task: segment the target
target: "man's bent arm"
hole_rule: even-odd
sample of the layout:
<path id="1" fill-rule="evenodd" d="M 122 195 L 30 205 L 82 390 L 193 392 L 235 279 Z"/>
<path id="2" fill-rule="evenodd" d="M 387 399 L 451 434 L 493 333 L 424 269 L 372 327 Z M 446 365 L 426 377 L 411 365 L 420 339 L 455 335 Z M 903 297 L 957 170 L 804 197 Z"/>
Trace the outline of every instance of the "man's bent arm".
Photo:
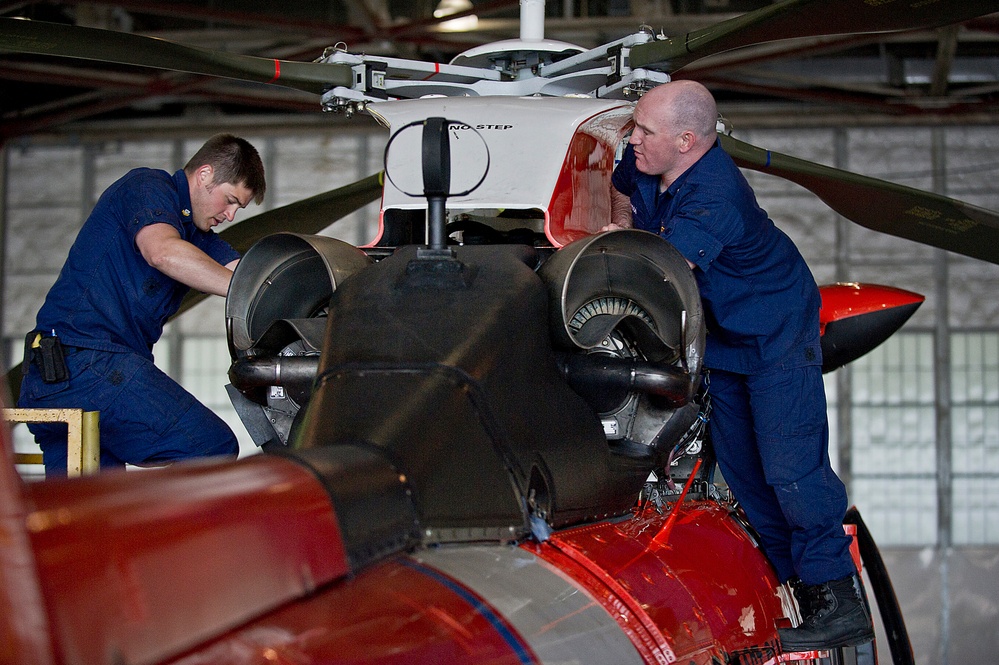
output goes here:
<path id="1" fill-rule="evenodd" d="M 611 188 L 611 215 L 612 219 L 611 223 L 600 230 L 604 231 L 619 228 L 632 228 L 633 224 L 630 197 L 623 194 L 612 185 Z M 696 268 L 696 264 L 685 258 L 688 265 L 692 270 Z"/>
<path id="2" fill-rule="evenodd" d="M 611 189 L 611 223 L 615 224 L 623 228 L 632 228 L 633 225 L 631 204 L 630 197 L 620 192 L 612 184 Z"/>
<path id="3" fill-rule="evenodd" d="M 227 294 L 232 272 L 228 267 L 219 264 L 201 250 L 181 238 L 179 233 L 174 227 L 164 223 L 155 223 L 142 228 L 136 236 L 136 243 L 143 257 L 149 265 L 177 281 L 201 292 L 223 296 Z"/>
<path id="4" fill-rule="evenodd" d="M 618 229 L 622 229 L 633 228 L 632 214 L 630 198 L 620 192 L 612 185 L 610 189 L 611 195 L 611 222 L 600 229 L 604 231 Z"/>

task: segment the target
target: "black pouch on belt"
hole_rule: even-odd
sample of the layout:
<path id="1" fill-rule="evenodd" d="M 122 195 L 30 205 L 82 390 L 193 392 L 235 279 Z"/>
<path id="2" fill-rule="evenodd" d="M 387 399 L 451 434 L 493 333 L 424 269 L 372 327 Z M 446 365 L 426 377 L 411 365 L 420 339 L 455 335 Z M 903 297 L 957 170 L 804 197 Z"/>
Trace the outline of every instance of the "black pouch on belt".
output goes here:
<path id="1" fill-rule="evenodd" d="M 39 369 L 44 383 L 58 383 L 68 379 L 68 371 L 65 363 L 64 350 L 58 337 L 54 335 L 47 335 L 37 331 L 33 331 L 25 337 L 25 353 L 22 368 L 26 373 L 28 362 L 34 363 Z"/>

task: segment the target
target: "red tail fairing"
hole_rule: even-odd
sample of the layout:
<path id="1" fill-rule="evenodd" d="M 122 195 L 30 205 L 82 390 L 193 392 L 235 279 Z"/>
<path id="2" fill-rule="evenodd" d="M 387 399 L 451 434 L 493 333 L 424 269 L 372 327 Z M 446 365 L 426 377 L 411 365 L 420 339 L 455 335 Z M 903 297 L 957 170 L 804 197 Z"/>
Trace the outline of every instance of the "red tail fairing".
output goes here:
<path id="1" fill-rule="evenodd" d="M 822 334 L 823 372 L 832 371 L 860 357 L 879 345 L 900 328 L 914 313 L 926 298 L 921 295 L 889 286 L 855 283 L 841 283 L 821 286 L 822 306 L 820 313 L 820 325 Z"/>

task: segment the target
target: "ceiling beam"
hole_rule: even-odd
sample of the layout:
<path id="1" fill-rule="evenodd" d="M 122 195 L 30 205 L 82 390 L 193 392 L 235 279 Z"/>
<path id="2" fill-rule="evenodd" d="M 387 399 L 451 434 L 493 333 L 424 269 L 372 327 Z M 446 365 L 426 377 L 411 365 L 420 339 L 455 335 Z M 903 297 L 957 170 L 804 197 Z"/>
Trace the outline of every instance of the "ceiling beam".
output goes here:
<path id="1" fill-rule="evenodd" d="M 934 69 L 928 95 L 932 97 L 943 97 L 947 92 L 951 73 L 957 49 L 959 26 L 954 25 L 941 28 L 938 32 L 939 36 Z"/>

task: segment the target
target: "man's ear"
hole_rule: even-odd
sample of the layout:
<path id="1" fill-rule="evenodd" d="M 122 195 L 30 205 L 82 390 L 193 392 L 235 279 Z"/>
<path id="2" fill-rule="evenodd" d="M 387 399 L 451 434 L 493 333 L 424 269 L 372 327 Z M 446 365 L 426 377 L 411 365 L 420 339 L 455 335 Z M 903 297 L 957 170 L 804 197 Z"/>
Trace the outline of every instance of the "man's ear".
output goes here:
<path id="1" fill-rule="evenodd" d="M 213 178 L 214 174 L 212 165 L 207 164 L 200 166 L 197 172 L 199 182 L 207 187 L 209 185 L 213 182 Z"/>
<path id="2" fill-rule="evenodd" d="M 691 150 L 694 146 L 696 142 L 696 137 L 694 133 L 690 131 L 685 131 L 680 134 L 681 143 L 679 149 L 681 153 L 685 153 Z"/>

